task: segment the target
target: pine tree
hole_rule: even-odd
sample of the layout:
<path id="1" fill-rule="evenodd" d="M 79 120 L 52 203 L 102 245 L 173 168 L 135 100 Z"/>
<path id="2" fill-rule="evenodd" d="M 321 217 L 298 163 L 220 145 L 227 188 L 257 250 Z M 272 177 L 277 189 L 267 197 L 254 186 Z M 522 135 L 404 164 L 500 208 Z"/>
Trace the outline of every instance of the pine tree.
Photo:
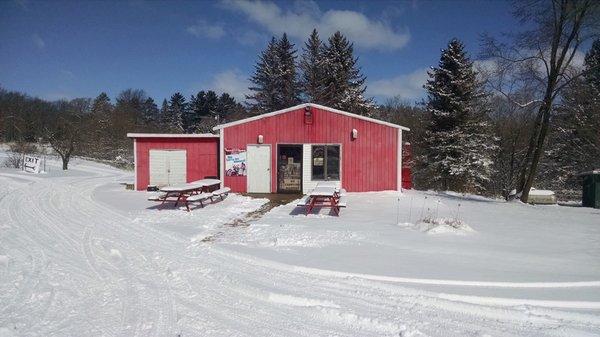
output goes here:
<path id="1" fill-rule="evenodd" d="M 496 148 L 489 130 L 489 124 L 486 119 L 487 112 L 484 95 L 478 82 L 470 60 L 464 50 L 464 45 L 454 38 L 442 52 L 438 67 L 432 69 L 429 73 L 430 78 L 424 86 L 427 91 L 426 109 L 429 114 L 430 120 L 424 139 L 424 153 L 418 160 L 424 185 L 436 189 L 475 192 L 483 190 L 491 175 L 492 155 Z"/>
<path id="2" fill-rule="evenodd" d="M 184 126 L 187 132 L 196 132 L 200 128 L 201 124 L 206 124 L 206 120 L 209 118 L 215 118 L 217 106 L 219 98 L 217 94 L 212 90 L 206 91 L 201 90 L 196 96 L 192 95 L 187 111 L 187 116 L 184 120 Z M 202 129 L 206 129 L 204 126 Z"/>
<path id="3" fill-rule="evenodd" d="M 191 130 L 194 130 L 200 121 L 204 113 L 203 107 L 206 93 L 203 91 L 199 91 L 196 95 L 192 95 L 188 104 L 188 108 L 185 115 L 183 119 L 183 124 L 184 128 L 187 133 L 194 132 Z"/>
<path id="4" fill-rule="evenodd" d="M 93 100 L 91 110 L 92 117 L 95 122 L 96 126 L 99 130 L 106 130 L 109 126 L 110 116 L 114 107 L 113 106 L 109 97 L 105 92 L 102 92 Z"/>
<path id="5" fill-rule="evenodd" d="M 288 40 L 287 35 L 285 32 L 277 44 L 279 67 L 279 74 L 277 78 L 279 83 L 279 97 L 278 101 L 279 107 L 274 107 L 275 110 L 293 106 L 299 103 L 300 99 L 299 100 L 300 89 L 296 69 L 296 51 L 293 44 Z"/>
<path id="6" fill-rule="evenodd" d="M 221 123 L 227 120 L 229 116 L 239 111 L 244 108 L 240 105 L 242 104 L 237 103 L 235 99 L 227 93 L 222 93 L 218 100 L 216 108 L 217 116 L 216 116 L 219 123 Z"/>
<path id="7" fill-rule="evenodd" d="M 143 106 L 143 119 L 146 125 L 150 125 L 154 126 L 159 123 L 159 111 L 157 106 L 154 100 L 150 97 L 149 97 L 144 101 Z"/>
<path id="8" fill-rule="evenodd" d="M 166 120 L 167 124 L 166 127 L 172 132 L 180 133 L 184 131 L 182 117 L 186 114 L 187 104 L 185 98 L 181 93 L 177 92 L 171 96 L 168 106 L 167 111 L 167 116 Z"/>
<path id="9" fill-rule="evenodd" d="M 323 103 L 328 106 L 355 113 L 366 115 L 372 107 L 372 99 L 366 99 L 364 95 L 366 88 L 365 83 L 366 77 L 360 73 L 361 71 L 357 64 L 358 58 L 354 57 L 353 45 L 338 31 L 328 39 L 328 43 L 324 46 L 322 51 L 323 61 L 322 71 L 323 99 Z"/>
<path id="10" fill-rule="evenodd" d="M 250 109 L 258 113 L 263 113 L 277 110 L 278 102 L 278 86 L 277 76 L 279 73 L 279 56 L 277 50 L 277 40 L 273 36 L 266 49 L 260 55 L 259 60 L 255 66 L 255 73 L 250 79 L 252 86 L 248 88 L 255 93 L 245 97 L 252 102 L 249 103 Z"/>
<path id="11" fill-rule="evenodd" d="M 600 39 L 596 39 L 593 43 L 590 49 L 586 54 L 585 59 L 585 78 L 587 82 L 596 89 L 600 92 Z"/>
<path id="12" fill-rule="evenodd" d="M 250 105 L 252 111 L 263 113 L 277 110 L 292 106 L 299 102 L 299 95 L 300 91 L 296 71 L 296 51 L 293 44 L 290 43 L 285 32 L 279 41 L 273 37 L 267 47 L 261 54 L 259 60 L 255 66 L 255 73 L 250 79 L 252 85 L 249 89 L 255 93 L 246 97 L 246 98 L 252 101 Z"/>
<path id="13" fill-rule="evenodd" d="M 317 30 L 315 28 L 311 34 L 303 49 L 303 54 L 299 66 L 302 73 L 300 83 L 301 88 L 305 101 L 321 104 L 325 103 L 323 96 L 323 86 L 322 82 L 323 78 L 322 74 L 324 65 L 323 56 L 323 44 L 319 37 Z"/>
<path id="14" fill-rule="evenodd" d="M 165 99 L 164 98 L 159 112 L 160 116 L 160 124 L 161 128 L 167 128 L 168 130 L 168 121 L 169 117 L 168 108 L 168 101 Z"/>
<path id="15" fill-rule="evenodd" d="M 102 92 L 93 100 L 91 110 L 91 121 L 94 126 L 92 129 L 93 137 L 96 141 L 89 145 L 96 148 L 91 151 L 100 158 L 107 158 L 111 145 L 111 134 L 110 130 L 111 126 L 111 116 L 114 108 L 108 95 L 104 92 Z"/>

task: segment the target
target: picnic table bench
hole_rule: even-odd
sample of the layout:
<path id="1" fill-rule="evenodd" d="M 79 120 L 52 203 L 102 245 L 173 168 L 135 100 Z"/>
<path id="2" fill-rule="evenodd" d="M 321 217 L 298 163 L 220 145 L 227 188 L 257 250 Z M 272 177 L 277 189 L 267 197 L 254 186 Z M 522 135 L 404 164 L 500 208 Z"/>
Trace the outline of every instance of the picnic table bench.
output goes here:
<path id="1" fill-rule="evenodd" d="M 311 191 L 304 197 L 300 201 L 296 206 L 305 207 L 306 211 L 305 214 L 307 215 L 316 207 L 322 208 L 327 207 L 331 208 L 338 216 L 340 212 L 340 208 L 344 208 L 347 207 L 347 203 L 345 193 L 346 191 L 340 188 L 335 187 L 328 184 L 324 185 L 320 185 L 318 184 L 316 188 Z"/>
<path id="2" fill-rule="evenodd" d="M 160 206 L 164 205 L 167 202 L 174 202 L 174 208 L 181 202 L 185 204 L 187 211 L 190 211 L 189 202 L 200 202 L 201 206 L 204 206 L 203 201 L 210 198 L 212 202 L 212 197 L 221 197 L 221 199 L 230 192 L 230 188 L 224 188 L 213 190 L 213 187 L 220 184 L 220 180 L 216 179 L 204 179 L 188 183 L 162 187 L 160 190 L 160 194 L 149 197 L 148 200 L 161 202 Z"/>

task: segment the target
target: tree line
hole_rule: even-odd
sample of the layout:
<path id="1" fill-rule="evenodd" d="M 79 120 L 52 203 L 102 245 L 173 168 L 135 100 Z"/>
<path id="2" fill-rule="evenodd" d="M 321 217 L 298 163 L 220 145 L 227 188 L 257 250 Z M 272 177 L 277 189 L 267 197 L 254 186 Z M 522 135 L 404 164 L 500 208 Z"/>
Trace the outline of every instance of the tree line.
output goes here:
<path id="1" fill-rule="evenodd" d="M 358 58 L 354 57 L 354 45 L 339 31 L 330 36 L 326 42 L 321 41 L 318 31 L 314 29 L 303 47 L 301 58 L 297 60 L 297 50 L 284 33 L 280 39 L 272 38 L 267 47 L 260 55 L 253 75 L 250 79 L 252 94 L 247 96 L 249 103 L 250 110 L 257 113 L 261 113 L 278 110 L 292 106 L 302 102 L 310 102 L 360 114 L 368 114 L 375 109 L 372 98 L 365 98 L 366 79 L 358 65 Z"/>
<path id="2" fill-rule="evenodd" d="M 600 76 L 599 3 L 591 0 L 533 0 L 526 2 L 516 2 L 514 13 L 526 29 L 502 39 L 484 36 L 479 57 L 489 62 L 473 62 L 459 39 L 452 39 L 442 51 L 437 66 L 431 68 L 425 85 L 426 96 L 421 102 L 407 102 L 398 97 L 379 105 L 365 95 L 366 77 L 362 74 L 352 43 L 339 31 L 323 41 L 314 29 L 301 48 L 301 56 L 285 34 L 278 38 L 273 37 L 258 57 L 250 82 L 250 93 L 244 102 L 238 102 L 227 93 L 219 95 L 212 91 L 201 91 L 187 100 L 181 93 L 175 93 L 159 107 L 144 91 L 129 89 L 118 94 L 114 104 L 104 92 L 94 99 L 81 98 L 69 101 L 48 102 L 22 94 L 0 90 L 1 137 L 5 141 L 47 141 L 67 156 L 76 153 L 103 159 L 131 158 L 131 145 L 124 135 L 128 132 L 211 132 L 213 125 L 285 108 L 304 102 L 312 102 L 355 113 L 371 116 L 412 128 L 404 137 L 412 143 L 414 178 L 417 188 L 479 193 L 526 199 L 532 187 L 555 189 L 563 196 L 579 189 L 577 173 L 600 167 Z M 583 65 L 576 64 L 577 55 L 585 53 Z"/>
<path id="3" fill-rule="evenodd" d="M 153 98 L 148 96 L 143 89 L 126 89 L 119 93 L 113 102 L 107 94 L 102 92 L 95 98 L 80 98 L 50 102 L 17 92 L 13 92 L 0 88 L 0 135 L 3 142 L 11 142 L 48 143 L 62 159 L 64 170 L 68 167 L 69 160 L 74 154 L 109 161 L 130 162 L 132 157 L 131 141 L 125 135 L 130 132 L 188 133 L 211 132 L 212 127 L 220 123 L 241 118 L 246 114 L 246 108 L 227 93 L 219 95 L 213 91 L 201 91 L 190 97 L 189 101 L 180 93 L 173 94 L 169 100 L 164 100 L 159 108 Z"/>

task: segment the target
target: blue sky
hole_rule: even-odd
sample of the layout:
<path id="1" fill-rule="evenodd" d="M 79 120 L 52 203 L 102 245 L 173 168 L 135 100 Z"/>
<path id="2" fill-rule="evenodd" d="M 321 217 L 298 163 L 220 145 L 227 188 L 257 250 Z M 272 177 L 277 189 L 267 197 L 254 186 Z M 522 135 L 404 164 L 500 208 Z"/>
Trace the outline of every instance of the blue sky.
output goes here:
<path id="1" fill-rule="evenodd" d="M 413 102 L 422 97 L 426 68 L 437 64 L 440 51 L 453 36 L 463 40 L 474 59 L 478 55 L 480 33 L 496 34 L 512 30 L 517 25 L 510 12 L 510 3 L 499 1 L 313 1 L 262 2 L 230 0 L 211 2 L 189 1 L 46 1 L 0 1 L 0 86 L 48 99 L 94 97 L 103 90 L 112 97 L 125 88 L 142 88 L 158 102 L 178 91 L 188 96 L 200 90 L 212 89 L 220 92 L 227 91 L 240 99 L 247 91 L 247 82 L 259 53 L 273 35 L 279 36 L 285 31 L 299 48 L 312 29 L 316 27 L 324 38 L 339 29 L 354 42 L 356 55 L 367 79 L 368 93 L 380 102 L 397 95 Z"/>

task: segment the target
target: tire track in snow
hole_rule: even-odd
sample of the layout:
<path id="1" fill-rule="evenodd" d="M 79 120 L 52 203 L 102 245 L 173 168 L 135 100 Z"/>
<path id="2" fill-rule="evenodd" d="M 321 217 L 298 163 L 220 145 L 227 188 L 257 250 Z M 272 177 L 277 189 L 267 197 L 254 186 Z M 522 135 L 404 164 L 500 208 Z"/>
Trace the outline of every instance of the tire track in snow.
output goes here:
<path id="1" fill-rule="evenodd" d="M 83 325 L 67 320 L 55 323 L 43 333 L 38 330 L 27 335 L 93 335 L 172 336 L 181 332 L 185 336 L 201 335 L 220 336 L 406 336 L 415 335 L 450 336 L 478 335 L 511 336 L 517 335 L 550 336 L 569 335 L 559 329 L 565 325 L 588 331 L 600 330 L 600 325 L 592 320 L 588 327 L 582 327 L 590 315 L 583 314 L 575 319 L 572 313 L 540 308 L 519 308 L 458 302 L 440 297 L 436 294 L 402 287 L 397 283 L 353 277 L 314 273 L 276 265 L 270 262 L 228 251 L 217 244 L 190 244 L 189 239 L 146 223 L 134 222 L 132 218 L 93 200 L 93 189 L 114 179 L 119 172 L 97 172 L 90 166 L 91 176 L 60 178 L 60 182 L 71 186 L 36 181 L 34 188 L 40 186 L 42 201 L 32 196 L 33 214 L 26 215 L 29 222 L 38 217 L 56 226 L 57 233 L 63 230 L 66 237 L 78 237 L 77 246 L 67 245 L 56 247 L 67 253 L 64 259 L 78 260 L 85 268 L 69 261 L 56 261 L 76 278 L 96 281 L 86 286 L 108 290 L 110 295 L 118 295 L 123 286 L 132 285 L 137 290 L 138 302 L 133 294 L 123 297 L 121 303 L 128 309 L 136 310 L 132 318 L 144 323 L 130 330 L 118 326 L 118 312 L 109 302 L 103 310 L 87 310 L 76 317 Z M 87 264 L 81 241 L 89 229 L 90 255 L 106 277 L 103 283 L 98 282 L 93 270 Z M 118 249 L 123 256 L 119 261 L 110 258 L 107 248 Z M 42 237 L 44 233 L 35 233 L 36 228 L 29 228 L 35 237 Z M 83 303 L 102 302 L 101 298 L 92 298 Z M 17 210 L 16 215 L 31 213 L 26 210 Z M 145 324 L 151 321 L 155 323 L 149 330 Z M 25 220 L 17 226 L 27 226 Z M 78 326 L 83 330 L 72 330 Z"/>
<path id="2" fill-rule="evenodd" d="M 321 272 L 313 273 L 307 273 L 316 278 L 333 278 L 342 283 L 348 283 L 356 285 L 362 284 L 363 288 L 369 289 L 380 288 L 387 292 L 392 292 L 407 295 L 413 300 L 417 297 L 421 298 L 421 302 L 427 305 L 434 304 L 452 310 L 451 306 L 458 302 L 468 303 L 476 314 L 479 306 L 487 306 L 495 309 L 492 314 L 500 313 L 505 311 L 497 306 L 511 307 L 522 306 L 530 306 L 553 309 L 600 309 L 599 303 L 593 302 L 549 301 L 538 301 L 526 299 L 518 299 L 496 298 L 427 292 L 418 290 L 413 291 L 377 280 L 358 278 L 336 273 L 331 274 Z M 217 254 L 222 254 L 230 259 L 237 259 L 246 264 L 252 264 L 256 266 L 269 268 L 292 274 L 299 272 L 303 273 L 307 270 L 303 267 L 299 268 L 294 266 L 258 258 L 220 248 L 214 247 L 213 252 Z M 583 324 L 589 324 L 600 327 L 600 317 L 593 315 L 576 315 L 564 314 L 560 311 L 547 311 L 543 322 L 557 322 L 566 319 Z M 381 298 L 379 295 L 372 298 Z"/>

